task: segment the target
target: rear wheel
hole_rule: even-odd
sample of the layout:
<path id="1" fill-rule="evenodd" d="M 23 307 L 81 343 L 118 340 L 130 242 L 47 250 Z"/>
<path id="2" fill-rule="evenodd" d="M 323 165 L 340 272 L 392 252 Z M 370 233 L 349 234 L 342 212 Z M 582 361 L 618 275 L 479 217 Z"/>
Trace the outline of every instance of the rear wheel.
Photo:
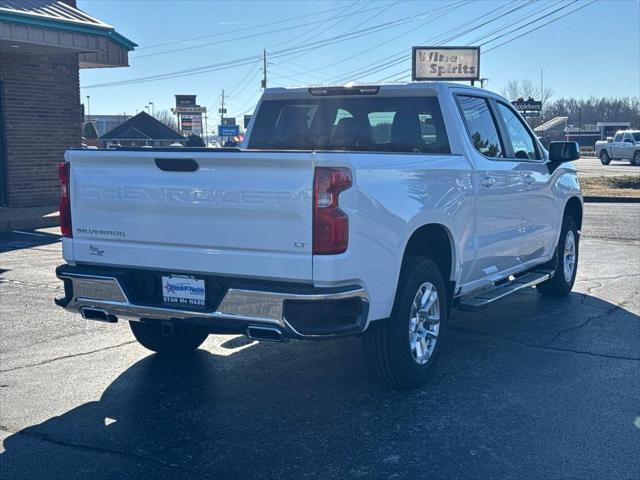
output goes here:
<path id="1" fill-rule="evenodd" d="M 391 318 L 374 322 L 363 336 L 363 346 L 368 362 L 382 381 L 395 388 L 410 388 L 420 386 L 426 382 L 432 370 L 445 334 L 449 308 L 445 283 L 437 266 L 430 260 L 417 257 L 408 260 L 402 270 Z"/>
<path id="2" fill-rule="evenodd" d="M 600 160 L 603 165 L 609 165 L 611 159 L 608 154 L 604 149 L 600 154 Z"/>
<path id="3" fill-rule="evenodd" d="M 169 328 L 162 329 L 162 322 L 156 321 L 146 321 L 142 322 L 130 321 L 130 327 L 135 338 L 141 345 L 150 350 L 165 355 L 178 355 L 187 353 L 196 349 L 206 340 L 209 333 L 197 326 L 189 325 L 173 325 Z"/>
<path id="4" fill-rule="evenodd" d="M 557 260 L 555 268 L 555 274 L 553 278 L 537 285 L 538 292 L 544 296 L 555 297 L 559 297 L 567 295 L 572 289 L 575 281 L 578 262 L 579 237 L 575 220 L 569 216 L 565 216 L 556 253 Z"/>
<path id="5" fill-rule="evenodd" d="M 640 166 L 640 151 L 636 151 L 633 156 L 632 161 L 631 159 L 631 164 L 635 166 Z"/>

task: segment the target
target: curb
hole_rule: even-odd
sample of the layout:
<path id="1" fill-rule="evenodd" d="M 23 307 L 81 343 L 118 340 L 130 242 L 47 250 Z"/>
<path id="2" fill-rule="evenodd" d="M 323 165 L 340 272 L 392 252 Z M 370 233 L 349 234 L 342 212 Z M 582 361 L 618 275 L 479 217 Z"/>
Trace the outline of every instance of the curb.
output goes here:
<path id="1" fill-rule="evenodd" d="M 59 216 L 52 216 L 45 218 L 28 218 L 22 219 L 0 220 L 0 232 L 19 230 L 29 230 L 59 226 Z"/>
<path id="2" fill-rule="evenodd" d="M 585 203 L 640 203 L 640 197 L 620 197 L 598 196 L 584 196 L 583 199 Z"/>

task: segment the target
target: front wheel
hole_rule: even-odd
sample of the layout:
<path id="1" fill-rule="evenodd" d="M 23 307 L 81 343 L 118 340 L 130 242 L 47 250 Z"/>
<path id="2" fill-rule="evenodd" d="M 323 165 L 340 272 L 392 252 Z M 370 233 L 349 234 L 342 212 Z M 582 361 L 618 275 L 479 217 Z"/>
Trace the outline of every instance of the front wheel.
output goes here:
<path id="1" fill-rule="evenodd" d="M 600 160 L 603 166 L 604 165 L 609 165 L 611 159 L 606 151 L 603 150 L 600 154 Z"/>
<path id="2" fill-rule="evenodd" d="M 578 262 L 579 236 L 575 220 L 571 217 L 565 217 L 563 223 L 556 253 L 557 263 L 556 261 L 555 275 L 549 280 L 537 285 L 538 292 L 544 296 L 553 297 L 559 297 L 567 295 L 572 289 L 575 281 Z"/>
<path id="3" fill-rule="evenodd" d="M 426 382 L 432 370 L 445 335 L 448 315 L 448 299 L 444 280 L 437 266 L 430 260 L 418 257 L 407 260 L 402 270 L 391 318 L 373 322 L 363 336 L 363 346 L 367 360 L 382 381 L 395 388 L 410 388 L 420 386 Z"/>
<path id="4" fill-rule="evenodd" d="M 135 338 L 141 345 L 150 350 L 163 355 L 179 355 L 188 353 L 196 349 L 205 341 L 208 336 L 208 332 L 197 326 L 189 325 L 177 325 L 170 329 L 170 332 L 162 332 L 161 321 L 130 321 L 130 327 Z M 171 333 L 169 336 L 164 333 Z"/>

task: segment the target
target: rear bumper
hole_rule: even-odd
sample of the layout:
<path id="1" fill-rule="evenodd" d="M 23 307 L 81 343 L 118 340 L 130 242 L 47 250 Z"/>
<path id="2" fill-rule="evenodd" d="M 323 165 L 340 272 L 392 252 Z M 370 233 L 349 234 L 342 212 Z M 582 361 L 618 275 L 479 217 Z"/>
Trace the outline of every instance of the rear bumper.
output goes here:
<path id="1" fill-rule="evenodd" d="M 65 284 L 65 297 L 55 300 L 56 304 L 70 311 L 80 313 L 86 318 L 114 322 L 119 319 L 153 321 L 181 321 L 205 326 L 212 333 L 244 333 L 252 326 L 275 328 L 286 338 L 320 338 L 360 334 L 366 327 L 369 302 L 366 292 L 362 287 L 355 285 L 333 288 L 322 288 L 292 284 L 259 283 L 214 277 L 206 277 L 209 284 L 215 283 L 215 287 L 219 292 L 219 300 L 203 308 L 166 306 L 157 301 L 148 302 L 149 297 L 141 299 L 135 276 L 142 273 L 151 277 L 160 273 L 126 269 L 111 269 L 99 267 L 62 265 L 56 269 L 56 274 Z"/>

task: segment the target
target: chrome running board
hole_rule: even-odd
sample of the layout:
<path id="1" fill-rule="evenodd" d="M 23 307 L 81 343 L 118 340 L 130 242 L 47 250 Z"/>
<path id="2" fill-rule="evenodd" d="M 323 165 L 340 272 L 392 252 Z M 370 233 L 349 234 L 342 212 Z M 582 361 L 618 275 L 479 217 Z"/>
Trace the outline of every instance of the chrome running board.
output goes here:
<path id="1" fill-rule="evenodd" d="M 510 279 L 504 282 L 479 292 L 473 292 L 460 298 L 456 306 L 457 309 L 463 311 L 475 311 L 480 310 L 486 307 L 490 304 L 523 289 L 532 287 L 553 277 L 554 272 L 550 270 L 534 270 Z"/>

